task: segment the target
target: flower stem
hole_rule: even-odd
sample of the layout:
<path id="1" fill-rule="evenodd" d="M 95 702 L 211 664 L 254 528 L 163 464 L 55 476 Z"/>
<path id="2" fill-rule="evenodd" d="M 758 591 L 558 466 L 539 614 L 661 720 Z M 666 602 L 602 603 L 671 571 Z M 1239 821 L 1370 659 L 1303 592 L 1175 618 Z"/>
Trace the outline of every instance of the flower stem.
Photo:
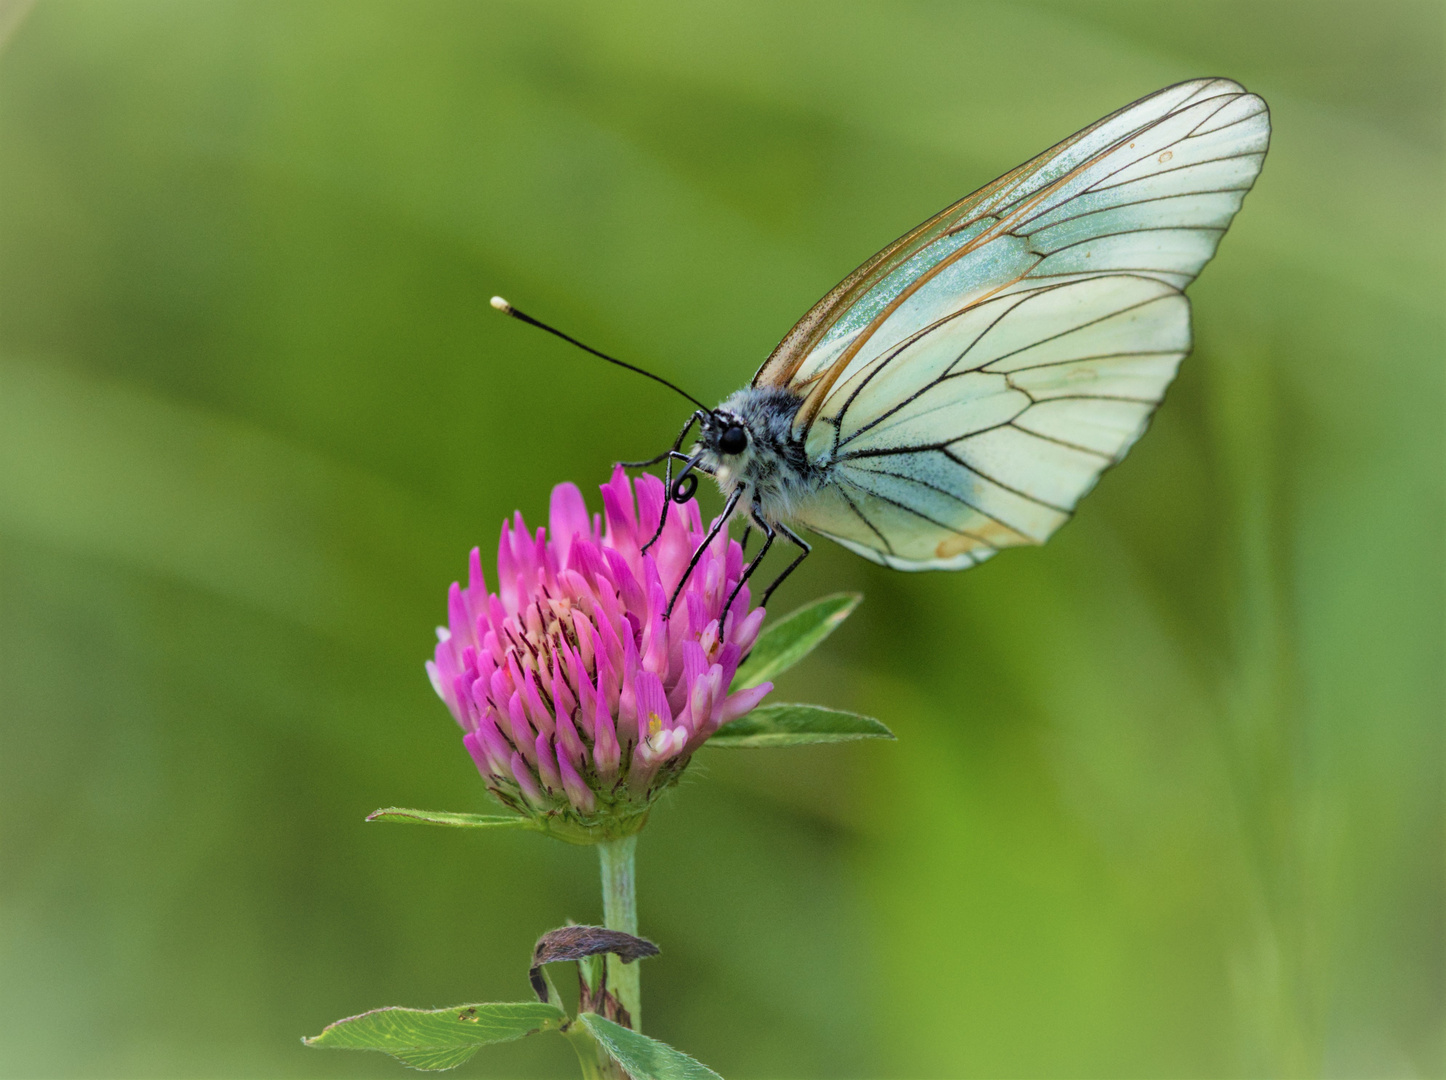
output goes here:
<path id="1" fill-rule="evenodd" d="M 602 842 L 596 845 L 600 856 L 604 923 L 606 928 L 620 931 L 636 936 L 638 931 L 634 867 L 637 836 L 633 834 L 620 839 Z M 606 958 L 606 982 L 609 989 L 628 1012 L 633 1030 L 641 1030 L 640 981 L 640 965 L 636 962 L 624 965 L 617 956 L 610 954 Z"/>
<path id="2" fill-rule="evenodd" d="M 564 1033 L 572 1044 L 579 1060 L 583 1080 L 619 1080 L 620 1075 L 625 1080 L 626 1075 L 581 1024 L 572 1023 Z"/>

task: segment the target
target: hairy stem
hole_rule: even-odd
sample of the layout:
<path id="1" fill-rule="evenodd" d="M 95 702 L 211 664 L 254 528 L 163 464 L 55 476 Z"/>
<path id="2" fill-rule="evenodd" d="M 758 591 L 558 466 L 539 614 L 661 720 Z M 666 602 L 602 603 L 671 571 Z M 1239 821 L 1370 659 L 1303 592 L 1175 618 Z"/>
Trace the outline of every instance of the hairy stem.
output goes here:
<path id="1" fill-rule="evenodd" d="M 579 1060 L 583 1080 L 627 1080 L 627 1075 L 622 1069 L 581 1025 L 574 1023 L 569 1026 L 565 1034 L 575 1051 Z"/>
<path id="2" fill-rule="evenodd" d="M 638 931 L 634 869 L 636 841 L 636 834 L 619 839 L 600 843 L 596 846 L 600 856 L 604 923 L 605 927 L 636 936 Z M 633 1030 L 641 1030 L 640 983 L 640 965 L 636 962 L 624 965 L 617 956 L 609 954 L 606 959 L 606 981 L 608 988 L 628 1012 Z"/>

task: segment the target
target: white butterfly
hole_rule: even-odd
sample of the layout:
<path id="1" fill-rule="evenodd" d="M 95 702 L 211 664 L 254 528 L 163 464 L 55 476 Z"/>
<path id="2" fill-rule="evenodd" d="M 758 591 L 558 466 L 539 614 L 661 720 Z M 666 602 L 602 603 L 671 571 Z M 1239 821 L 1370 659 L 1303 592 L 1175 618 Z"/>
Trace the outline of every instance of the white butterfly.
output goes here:
<path id="1" fill-rule="evenodd" d="M 791 527 L 800 525 L 879 563 L 904 571 L 972 567 L 1004 547 L 1043 543 L 1068 519 L 1078 502 L 1139 438 L 1191 345 L 1189 304 L 1182 291 L 1207 263 L 1262 167 L 1271 131 L 1265 102 L 1228 79 L 1201 79 L 1167 87 L 1097 122 L 921 224 L 856 269 L 801 318 L 747 385 L 714 409 L 697 410 L 668 455 L 668 489 L 679 502 L 692 495 L 695 469 L 713 475 L 728 501 L 715 533 L 741 511 L 766 537 L 744 580 L 780 534 L 803 552 L 766 591 L 762 602 L 811 550 Z M 702 432 L 690 455 L 679 450 L 695 421 Z M 687 462 L 675 482 L 672 460 Z M 493 303 L 530 323 L 502 300 Z"/>

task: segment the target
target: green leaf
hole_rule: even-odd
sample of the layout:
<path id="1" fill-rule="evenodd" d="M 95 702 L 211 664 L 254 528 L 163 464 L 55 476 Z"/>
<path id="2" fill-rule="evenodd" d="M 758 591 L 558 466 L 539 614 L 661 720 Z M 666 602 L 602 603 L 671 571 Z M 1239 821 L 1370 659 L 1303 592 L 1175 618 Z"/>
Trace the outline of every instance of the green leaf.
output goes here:
<path id="1" fill-rule="evenodd" d="M 457 1067 L 471 1058 L 478 1047 L 471 1046 L 446 1049 L 425 1049 L 392 1054 L 402 1063 L 420 1071 L 441 1071 Z"/>
<path id="2" fill-rule="evenodd" d="M 892 732 L 878 720 L 858 714 L 811 705 L 781 703 L 762 706 L 720 727 L 705 745 L 727 748 L 751 748 L 792 746 L 849 741 L 868 738 L 895 739 Z"/>
<path id="3" fill-rule="evenodd" d="M 541 1002 L 468 1004 L 433 1011 L 396 1007 L 382 1008 L 334 1022 L 317 1036 L 303 1039 L 305 1045 L 324 1048 L 374 1050 L 388 1053 L 408 1065 L 421 1070 L 446 1070 L 467 1061 L 480 1046 L 514 1040 L 538 1031 L 559 1029 L 567 1015 L 557 1006 Z"/>
<path id="4" fill-rule="evenodd" d="M 537 829 L 536 825 L 529 819 L 514 815 L 485 815 L 388 807 L 379 809 L 367 816 L 366 821 L 384 821 L 461 828 L 512 828 Z"/>
<path id="5" fill-rule="evenodd" d="M 804 658 L 836 629 L 853 611 L 862 600 L 861 593 L 840 593 L 821 598 L 790 613 L 763 631 L 746 660 L 740 667 L 733 684 L 733 689 L 746 689 L 772 679 Z"/>
<path id="6" fill-rule="evenodd" d="M 622 1026 L 595 1013 L 583 1012 L 577 1019 L 635 1080 L 723 1080 L 719 1075 L 691 1057 L 661 1042 Z"/>

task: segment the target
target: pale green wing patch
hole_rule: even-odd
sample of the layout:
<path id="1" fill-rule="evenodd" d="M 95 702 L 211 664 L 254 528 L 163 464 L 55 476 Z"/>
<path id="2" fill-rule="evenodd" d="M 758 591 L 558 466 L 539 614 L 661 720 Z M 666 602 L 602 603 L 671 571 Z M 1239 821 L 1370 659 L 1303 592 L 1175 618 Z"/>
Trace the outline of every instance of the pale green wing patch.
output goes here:
<path id="1" fill-rule="evenodd" d="M 811 341 L 795 364 L 776 354 L 760 373 L 761 382 L 783 381 L 804 398 L 794 429 L 806 437 L 819 418 L 843 422 L 860 380 L 888 366 L 891 377 L 901 366 L 898 352 L 912 340 L 965 311 L 1015 293 L 1075 279 L 1121 274 L 1147 278 L 1173 290 L 1183 290 L 1208 262 L 1263 163 L 1271 129 L 1265 102 L 1230 80 L 1199 80 L 1167 88 L 1108 117 L 926 222 L 858 270 L 822 303 L 837 305 L 830 312 L 811 311 L 779 349 Z M 800 328 L 812 323 L 816 329 L 800 338 Z"/>
<path id="2" fill-rule="evenodd" d="M 947 321 L 914 340 L 893 359 L 911 391 L 891 404 L 885 391 L 894 369 L 878 366 L 862 381 L 836 427 L 835 482 L 797 506 L 797 521 L 901 570 L 972 566 L 1002 547 L 1041 543 L 1066 521 L 1078 502 L 1139 438 L 1189 347 L 1189 305 L 1171 285 L 1151 277 L 1109 275 L 1082 278 L 989 302 Z M 907 372 L 912 368 L 930 373 L 922 387 Z"/>

